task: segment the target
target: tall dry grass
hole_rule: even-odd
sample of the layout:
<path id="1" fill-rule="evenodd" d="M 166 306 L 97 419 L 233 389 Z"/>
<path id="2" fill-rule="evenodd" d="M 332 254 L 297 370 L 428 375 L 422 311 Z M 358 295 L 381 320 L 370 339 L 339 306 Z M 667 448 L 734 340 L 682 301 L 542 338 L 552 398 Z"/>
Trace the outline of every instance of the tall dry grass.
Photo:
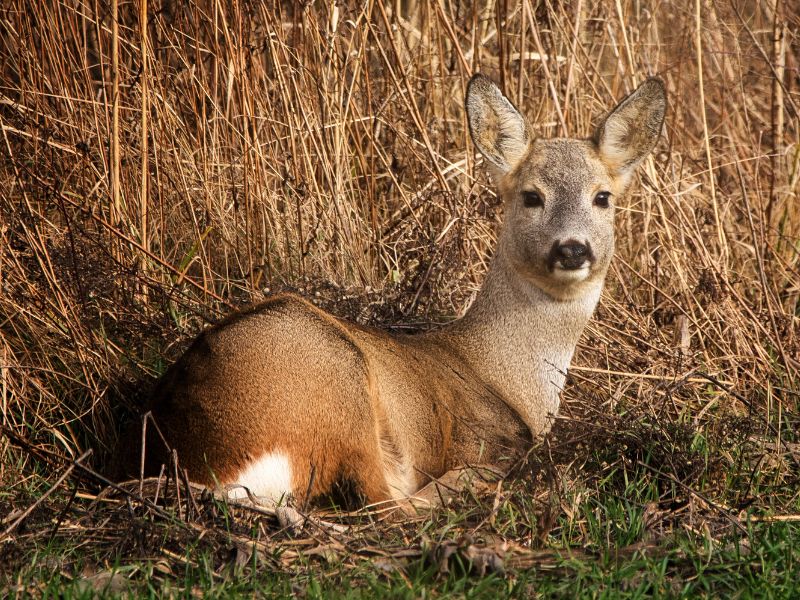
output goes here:
<path id="1" fill-rule="evenodd" d="M 11 0 L 0 13 L 0 345 L 2 426 L 39 446 L 75 458 L 91 446 L 99 457 L 114 440 L 120 416 L 191 334 L 220 314 L 282 286 L 300 289 L 338 314 L 374 323 L 414 326 L 459 315 L 467 307 L 487 270 L 502 209 L 468 139 L 462 103 L 467 79 L 478 69 L 493 76 L 530 118 L 539 136 L 588 135 L 600 115 L 650 73 L 664 77 L 671 99 L 664 137 L 617 216 L 618 250 L 598 312 L 579 349 L 565 395 L 565 418 L 635 406 L 662 419 L 689 419 L 702 432 L 730 413 L 746 416 L 775 460 L 769 463 L 779 478 L 786 460 L 797 461 L 796 438 L 800 365 L 800 151 L 797 7 L 781 0 L 558 2 L 387 1 L 294 3 L 84 1 L 34 2 Z M 10 484 L 36 465 L 4 436 L 0 442 L 0 476 Z"/>

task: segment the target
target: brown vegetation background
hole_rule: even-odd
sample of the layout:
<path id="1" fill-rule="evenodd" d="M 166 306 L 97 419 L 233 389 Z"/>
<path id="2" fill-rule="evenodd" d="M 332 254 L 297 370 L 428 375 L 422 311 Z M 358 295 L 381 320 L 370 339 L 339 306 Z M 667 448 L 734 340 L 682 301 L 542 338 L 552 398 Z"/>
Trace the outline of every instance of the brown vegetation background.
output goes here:
<path id="1" fill-rule="evenodd" d="M 725 436 L 732 418 L 748 423 L 746 440 L 756 440 L 753 465 L 780 482 L 799 459 L 797 441 L 800 362 L 800 152 L 797 7 L 788 2 L 725 0 L 708 1 L 520 2 L 383 1 L 294 3 L 193 1 L 119 2 L 116 21 L 112 2 L 11 0 L 0 12 L 0 415 L 0 482 L 15 486 L 38 465 L 31 454 L 4 434 L 72 459 L 91 447 L 100 467 L 126 414 L 135 407 L 152 380 L 204 324 L 275 289 L 299 289 L 336 314 L 374 324 L 408 329 L 448 320 L 468 307 L 488 267 L 502 208 L 469 141 L 462 104 L 467 79 L 478 70 L 495 78 L 543 136 L 588 135 L 600 116 L 648 75 L 657 74 L 667 82 L 669 107 L 664 136 L 617 215 L 618 250 L 598 312 L 581 343 L 565 394 L 564 423 L 614 418 L 616 426 L 634 425 L 631 416 L 690 425 L 689 445 L 700 436 Z M 717 458 L 723 471 L 735 465 L 722 450 Z"/>

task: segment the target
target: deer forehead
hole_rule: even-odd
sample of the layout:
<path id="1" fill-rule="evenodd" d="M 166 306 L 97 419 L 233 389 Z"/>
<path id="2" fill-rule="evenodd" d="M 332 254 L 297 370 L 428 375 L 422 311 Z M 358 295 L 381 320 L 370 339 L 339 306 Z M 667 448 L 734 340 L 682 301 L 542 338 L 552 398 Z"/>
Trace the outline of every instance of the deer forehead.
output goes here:
<path id="1" fill-rule="evenodd" d="M 614 183 L 607 168 L 600 159 L 594 145 L 590 141 L 571 139 L 552 139 L 548 140 L 537 140 L 532 143 L 527 154 L 512 175 L 517 191 L 535 189 L 546 194 L 561 199 L 582 198 L 593 191 L 606 188 Z"/>

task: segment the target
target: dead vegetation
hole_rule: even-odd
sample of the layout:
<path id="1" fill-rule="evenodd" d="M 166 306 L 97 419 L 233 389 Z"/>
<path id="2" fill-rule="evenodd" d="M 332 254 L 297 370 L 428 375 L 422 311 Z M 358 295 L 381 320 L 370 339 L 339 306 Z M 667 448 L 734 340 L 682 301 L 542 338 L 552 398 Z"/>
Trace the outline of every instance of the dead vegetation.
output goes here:
<path id="1" fill-rule="evenodd" d="M 175 572 L 189 540 L 220 549 L 218 565 L 267 563 L 290 574 L 300 556 L 317 555 L 343 568 L 368 560 L 402 570 L 415 560 L 448 562 L 455 554 L 487 569 L 561 568 L 557 540 L 591 539 L 583 505 L 608 493 L 625 496 L 634 480 L 654 490 L 637 544 L 661 544 L 677 529 L 720 538 L 740 531 L 748 519 L 790 518 L 798 509 L 800 403 L 800 143 L 797 11 L 787 2 L 493 2 L 233 3 L 229 2 L 89 3 L 73 0 L 57 3 L 12 1 L 0 16 L 0 403 L 3 435 L 0 439 L 0 561 L 20 567 L 30 548 L 49 539 L 73 540 L 100 564 L 120 556 L 149 558 L 161 577 Z M 159 372 L 206 322 L 277 289 L 296 288 L 336 314 L 386 327 L 421 328 L 459 315 L 473 298 L 489 261 L 501 207 L 469 142 L 462 104 L 467 78 L 478 69 L 498 80 L 543 136 L 590 133 L 594 119 L 650 73 L 664 77 L 671 98 L 664 137 L 617 216 L 618 249 L 601 305 L 579 348 L 556 429 L 509 481 L 462 496 L 432 523 L 460 522 L 431 542 L 430 517 L 394 525 L 358 513 L 359 533 L 308 530 L 287 536 L 270 518 L 223 506 L 180 479 L 159 496 L 109 490 L 99 478 L 119 429 Z"/>

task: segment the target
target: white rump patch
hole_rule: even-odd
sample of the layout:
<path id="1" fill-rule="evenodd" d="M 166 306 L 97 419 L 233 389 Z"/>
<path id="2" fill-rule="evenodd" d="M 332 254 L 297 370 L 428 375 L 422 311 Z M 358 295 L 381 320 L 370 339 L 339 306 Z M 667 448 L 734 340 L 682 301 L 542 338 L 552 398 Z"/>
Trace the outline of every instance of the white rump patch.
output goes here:
<path id="1" fill-rule="evenodd" d="M 291 483 L 292 474 L 288 456 L 279 452 L 273 452 L 265 455 L 255 461 L 242 471 L 229 485 L 228 499 L 248 499 L 247 488 L 251 494 L 259 499 L 277 503 L 292 493 Z"/>

